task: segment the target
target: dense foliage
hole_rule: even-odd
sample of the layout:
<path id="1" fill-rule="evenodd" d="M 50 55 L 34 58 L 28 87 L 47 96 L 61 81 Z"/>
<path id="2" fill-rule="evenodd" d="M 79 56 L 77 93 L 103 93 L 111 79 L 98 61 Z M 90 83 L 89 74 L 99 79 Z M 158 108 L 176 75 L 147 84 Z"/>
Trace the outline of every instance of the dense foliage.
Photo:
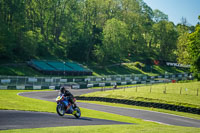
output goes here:
<path id="1" fill-rule="evenodd" d="M 171 60 L 176 61 L 177 57 L 182 58 L 180 53 L 184 52 L 188 53 L 183 42 L 187 42 L 187 38 L 185 41 L 185 36 L 189 36 L 189 32 L 192 32 L 192 26 L 187 26 L 183 23 L 176 26 L 171 22 L 168 21 L 168 16 L 159 10 L 153 10 L 142 0 L 0 0 L 0 59 L 24 61 L 35 58 L 47 58 L 54 57 L 62 59 L 69 59 L 84 62 L 88 62 L 92 61 L 100 64 L 112 61 L 116 61 L 121 62 L 124 58 L 137 57 L 151 58 L 163 60 Z M 194 62 L 200 60 L 195 56 Z M 183 31 L 183 27 L 187 29 Z"/>
<path id="2" fill-rule="evenodd" d="M 194 72 L 199 79 L 200 79 L 200 25 L 197 25 L 195 29 L 195 32 L 190 34 L 188 38 L 188 51 L 190 60 L 190 64 L 193 66 L 191 67 L 193 72 Z"/>
<path id="3" fill-rule="evenodd" d="M 188 27 L 181 25 L 178 26 L 179 32 L 180 34 L 178 40 L 177 46 L 178 48 L 177 53 L 178 57 L 178 61 L 183 64 L 190 64 L 191 66 L 191 71 L 195 73 L 196 76 L 200 79 L 200 45 L 200 24 L 198 23 L 195 28 L 193 32 L 189 33 L 188 31 L 189 31 Z M 199 19 L 200 21 L 200 17 L 199 15 Z"/>

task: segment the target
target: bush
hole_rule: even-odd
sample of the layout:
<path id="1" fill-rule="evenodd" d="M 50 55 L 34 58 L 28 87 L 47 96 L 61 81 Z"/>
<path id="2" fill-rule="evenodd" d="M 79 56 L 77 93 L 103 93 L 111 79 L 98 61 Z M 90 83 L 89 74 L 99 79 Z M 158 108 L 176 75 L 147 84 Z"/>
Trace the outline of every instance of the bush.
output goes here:
<path id="1" fill-rule="evenodd" d="M 140 62 L 134 62 L 134 64 L 133 62 L 134 66 L 140 69 L 145 67 L 145 64 L 144 64 Z"/>
<path id="2" fill-rule="evenodd" d="M 200 73 L 194 73 L 193 75 L 195 79 L 198 79 L 196 80 L 200 81 Z"/>

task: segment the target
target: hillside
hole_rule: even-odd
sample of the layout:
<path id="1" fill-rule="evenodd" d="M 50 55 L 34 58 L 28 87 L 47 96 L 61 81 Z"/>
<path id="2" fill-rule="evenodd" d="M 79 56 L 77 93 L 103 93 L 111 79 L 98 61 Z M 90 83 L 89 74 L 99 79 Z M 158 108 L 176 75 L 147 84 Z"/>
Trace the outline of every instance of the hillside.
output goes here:
<path id="1" fill-rule="evenodd" d="M 91 69 L 92 70 L 94 76 L 103 75 L 117 75 L 134 74 L 138 74 L 155 75 L 159 75 L 167 73 L 177 73 L 188 72 L 189 70 L 187 69 L 163 66 L 155 66 L 157 65 L 149 66 L 145 65 L 141 67 L 142 66 L 137 66 L 138 61 L 137 63 L 132 63 L 116 64 L 112 65 L 103 67 L 97 66 L 84 65 Z M 9 63 L 11 64 L 6 64 L 0 65 L 0 75 L 17 76 L 54 76 L 52 75 L 44 75 L 35 70 L 30 67 L 25 63 L 19 63 L 13 64 L 15 63 Z M 53 75 L 56 76 L 62 76 L 60 75 Z"/>

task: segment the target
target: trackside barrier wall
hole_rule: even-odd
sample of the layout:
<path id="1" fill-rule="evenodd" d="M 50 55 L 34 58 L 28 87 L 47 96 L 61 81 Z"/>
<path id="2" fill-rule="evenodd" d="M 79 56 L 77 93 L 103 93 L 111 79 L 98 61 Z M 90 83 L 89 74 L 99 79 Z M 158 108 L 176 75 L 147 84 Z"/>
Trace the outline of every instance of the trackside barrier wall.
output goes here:
<path id="1" fill-rule="evenodd" d="M 180 74 L 162 75 L 156 76 L 136 75 L 124 75 L 97 77 L 92 76 L 84 78 L 73 78 L 53 77 L 30 77 L 10 76 L 0 76 L 0 89 L 8 89 L 12 88 L 19 89 L 55 89 L 59 87 L 57 86 L 64 85 L 71 85 L 73 89 L 85 88 L 96 87 L 112 86 L 117 85 L 121 85 L 142 84 L 150 84 L 168 82 L 180 80 L 192 79 L 192 75 L 187 73 L 182 73 Z"/>

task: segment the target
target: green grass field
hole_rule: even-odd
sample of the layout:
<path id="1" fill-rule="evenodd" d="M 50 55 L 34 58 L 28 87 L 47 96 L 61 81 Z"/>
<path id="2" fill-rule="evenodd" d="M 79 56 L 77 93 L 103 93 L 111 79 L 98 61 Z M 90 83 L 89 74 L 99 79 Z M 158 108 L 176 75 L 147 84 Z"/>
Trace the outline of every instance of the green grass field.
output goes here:
<path id="1" fill-rule="evenodd" d="M 90 133 L 123 133 L 138 133 L 142 132 L 147 133 L 164 133 L 162 132 L 169 133 L 196 133 L 200 132 L 200 128 L 184 127 L 165 125 L 134 118 L 130 117 L 113 114 L 104 112 L 97 111 L 81 108 L 83 118 L 84 117 L 88 117 L 104 119 L 125 122 L 133 123 L 135 124 L 127 125 L 112 125 L 90 126 L 80 126 L 76 127 L 72 126 L 68 127 L 60 127 L 44 128 L 28 129 L 24 129 L 10 130 L 0 131 L 0 132 L 4 132 L 25 133 L 29 132 L 33 133 L 56 132 L 85 133 L 85 132 Z M 0 90 L 0 109 L 3 110 L 22 110 L 29 111 L 50 112 L 55 113 L 56 111 L 56 103 L 52 102 L 44 101 L 25 97 L 23 97 L 16 94 L 23 92 L 28 92 L 31 90 Z M 122 106 L 124 105 L 120 105 L 116 104 L 115 106 Z"/>
<path id="2" fill-rule="evenodd" d="M 200 108 L 200 82 L 193 82 L 191 83 L 173 83 L 165 84 L 149 85 L 140 87 L 128 88 L 113 90 L 107 91 L 103 91 L 91 93 L 83 95 L 83 96 L 94 97 L 106 97 L 120 99 L 124 99 L 140 101 L 152 102 L 163 103 L 179 105 L 190 107 Z M 162 92 L 166 90 L 166 94 Z M 197 92 L 199 93 L 197 97 Z"/>

